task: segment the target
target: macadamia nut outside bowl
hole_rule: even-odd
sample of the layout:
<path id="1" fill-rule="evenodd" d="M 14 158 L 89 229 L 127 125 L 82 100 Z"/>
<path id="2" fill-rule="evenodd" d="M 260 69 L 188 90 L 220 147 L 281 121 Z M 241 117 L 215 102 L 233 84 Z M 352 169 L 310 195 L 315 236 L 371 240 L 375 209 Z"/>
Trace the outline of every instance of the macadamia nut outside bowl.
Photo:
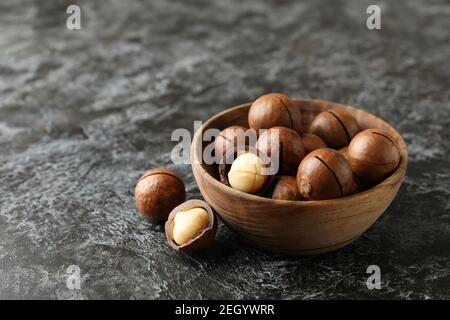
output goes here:
<path id="1" fill-rule="evenodd" d="M 317 114 L 330 108 L 341 107 L 347 109 L 357 120 L 361 129 L 376 128 L 387 131 L 396 143 L 401 155 L 400 163 L 396 170 L 382 182 L 372 188 L 353 195 L 335 199 L 311 201 L 290 201 L 270 199 L 238 191 L 220 182 L 217 175 L 217 165 L 208 165 L 200 161 L 204 148 L 211 142 L 202 140 L 202 134 L 206 129 L 215 128 L 221 130 L 232 125 L 248 126 L 247 116 L 251 103 L 240 105 L 226 110 L 208 119 L 195 134 L 191 149 L 191 160 L 193 172 L 201 193 L 210 206 L 214 209 L 228 227 L 236 233 L 243 241 L 256 248 L 278 254 L 299 255 L 308 255 L 329 252 L 345 246 L 357 239 L 380 217 L 394 199 L 404 179 L 407 167 L 408 157 L 406 144 L 397 131 L 384 121 L 369 113 L 346 105 L 320 100 L 293 100 L 302 113 L 302 126 L 306 128 Z"/>

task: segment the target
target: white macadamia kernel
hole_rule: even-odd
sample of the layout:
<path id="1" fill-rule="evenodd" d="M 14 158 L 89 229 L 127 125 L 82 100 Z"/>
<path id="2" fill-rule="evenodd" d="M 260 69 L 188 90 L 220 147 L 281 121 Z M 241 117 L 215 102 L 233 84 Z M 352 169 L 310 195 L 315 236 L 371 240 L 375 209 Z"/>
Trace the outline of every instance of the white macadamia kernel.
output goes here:
<path id="1" fill-rule="evenodd" d="M 172 223 L 172 238 L 174 242 L 178 245 L 183 245 L 196 236 L 208 225 L 209 217 L 208 212 L 203 208 L 198 207 L 196 208 L 192 208 L 188 210 L 178 212 L 175 216 Z"/>
<path id="2" fill-rule="evenodd" d="M 231 168 L 228 174 L 228 179 L 230 184 L 232 188 L 248 193 L 255 193 L 261 190 L 264 186 L 267 180 L 266 169 L 263 160 L 256 155 L 252 153 L 244 153 L 236 158 L 232 164 Z"/>

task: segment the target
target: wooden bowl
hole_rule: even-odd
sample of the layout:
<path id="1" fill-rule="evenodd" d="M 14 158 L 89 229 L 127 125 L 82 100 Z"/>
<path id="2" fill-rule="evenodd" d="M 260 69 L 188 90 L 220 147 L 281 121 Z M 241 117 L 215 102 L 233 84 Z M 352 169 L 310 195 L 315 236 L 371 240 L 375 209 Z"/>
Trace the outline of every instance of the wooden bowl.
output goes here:
<path id="1" fill-rule="evenodd" d="M 354 115 L 362 129 L 375 128 L 386 130 L 398 145 L 401 155 L 401 161 L 396 170 L 382 182 L 368 190 L 353 195 L 335 199 L 314 201 L 295 201 L 275 200 L 241 192 L 223 184 L 218 180 L 217 165 L 209 165 L 201 163 L 203 148 L 211 142 L 202 140 L 202 134 L 206 129 L 215 128 L 221 130 L 231 125 L 242 125 L 248 127 L 247 116 L 251 103 L 240 105 L 226 110 L 210 118 L 195 134 L 191 149 L 191 162 L 195 179 L 204 198 L 214 209 L 228 227 L 232 230 L 245 242 L 257 248 L 274 253 L 293 255 L 308 255 L 329 252 L 345 246 L 357 239 L 379 218 L 395 197 L 404 179 L 408 160 L 407 148 L 399 133 L 384 121 L 365 111 L 341 104 L 320 100 L 295 100 L 296 105 L 302 110 L 302 127 L 307 127 L 318 113 L 334 107 L 342 107 L 348 110 Z"/>

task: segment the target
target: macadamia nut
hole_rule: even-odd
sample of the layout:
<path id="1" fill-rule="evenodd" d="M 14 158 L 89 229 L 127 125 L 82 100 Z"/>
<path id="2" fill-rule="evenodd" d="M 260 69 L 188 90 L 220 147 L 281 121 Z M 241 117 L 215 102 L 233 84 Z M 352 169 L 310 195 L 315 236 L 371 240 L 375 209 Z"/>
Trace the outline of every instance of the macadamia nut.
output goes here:
<path id="1" fill-rule="evenodd" d="M 205 209 L 201 208 L 192 208 L 192 209 L 185 211 L 178 212 L 175 217 L 172 223 L 173 230 L 172 235 L 173 241 L 178 245 L 182 245 L 186 243 L 197 236 L 208 224 L 208 213 Z"/>
<path id="2" fill-rule="evenodd" d="M 277 93 L 270 93 L 262 96 L 255 100 L 251 106 L 248 115 L 248 120 L 250 127 L 256 130 L 267 129 L 277 126 L 281 126 L 293 129 L 298 132 L 301 132 L 301 111 L 289 97 L 283 94 Z"/>
<path id="3" fill-rule="evenodd" d="M 141 214 L 155 222 L 166 220 L 171 210 L 181 203 L 185 200 L 185 187 L 181 178 L 173 171 L 163 168 L 158 168 L 147 171 L 139 180 L 135 188 L 135 200 L 137 209 Z"/>
<path id="4" fill-rule="evenodd" d="M 245 192 L 250 193 L 255 193 L 261 190 L 264 186 L 268 178 L 268 175 L 266 175 L 266 169 L 264 163 L 261 158 L 256 155 L 252 153 L 244 153 L 236 158 L 232 165 L 230 170 L 228 174 L 228 179 L 230 184 L 232 188 Z"/>

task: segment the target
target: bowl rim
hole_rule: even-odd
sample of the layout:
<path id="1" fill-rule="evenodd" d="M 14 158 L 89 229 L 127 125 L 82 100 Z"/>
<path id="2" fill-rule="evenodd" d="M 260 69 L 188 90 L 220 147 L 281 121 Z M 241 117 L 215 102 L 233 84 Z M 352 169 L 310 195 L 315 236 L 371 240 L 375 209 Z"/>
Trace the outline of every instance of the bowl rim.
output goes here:
<path id="1" fill-rule="evenodd" d="M 202 164 L 198 161 L 196 149 L 201 139 L 201 134 L 206 127 L 212 122 L 224 115 L 242 108 L 250 107 L 252 102 L 245 103 L 232 107 L 226 109 L 218 113 L 207 119 L 195 133 L 191 147 L 191 165 L 195 174 L 194 165 L 197 169 L 199 174 L 211 184 L 237 198 L 246 199 L 252 201 L 257 201 L 264 204 L 271 205 L 284 205 L 302 207 L 334 205 L 338 202 L 345 202 L 364 197 L 371 193 L 383 188 L 391 186 L 403 180 L 406 173 L 408 158 L 408 153 L 406 144 L 398 131 L 382 119 L 364 110 L 348 105 L 327 100 L 317 99 L 291 99 L 297 103 L 318 103 L 347 108 L 361 111 L 377 119 L 381 124 L 390 128 L 397 134 L 399 138 L 398 145 L 401 157 L 400 162 L 395 171 L 389 176 L 381 182 L 371 188 L 355 194 L 337 198 L 322 200 L 282 200 L 263 197 L 243 192 L 235 189 L 222 183 L 205 170 Z"/>

